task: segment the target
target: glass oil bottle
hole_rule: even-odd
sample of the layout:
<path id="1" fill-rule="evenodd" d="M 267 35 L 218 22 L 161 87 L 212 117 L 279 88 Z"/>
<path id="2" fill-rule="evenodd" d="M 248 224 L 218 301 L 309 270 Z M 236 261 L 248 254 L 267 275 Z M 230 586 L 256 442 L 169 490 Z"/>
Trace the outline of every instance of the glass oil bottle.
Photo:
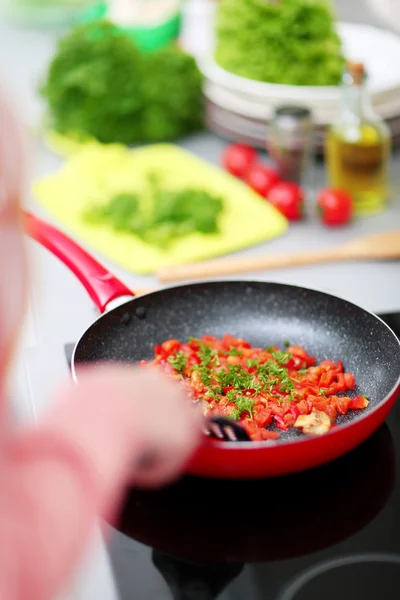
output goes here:
<path id="1" fill-rule="evenodd" d="M 367 81 L 367 76 L 363 65 L 359 63 L 348 63 L 346 71 L 343 77 L 341 104 L 337 121 L 333 125 L 327 133 L 325 150 L 330 186 L 347 190 L 353 197 L 356 214 L 365 215 L 380 212 L 386 205 L 389 193 L 389 176 L 388 171 L 391 146 L 391 137 L 389 129 L 385 122 L 373 110 L 366 85 Z"/>

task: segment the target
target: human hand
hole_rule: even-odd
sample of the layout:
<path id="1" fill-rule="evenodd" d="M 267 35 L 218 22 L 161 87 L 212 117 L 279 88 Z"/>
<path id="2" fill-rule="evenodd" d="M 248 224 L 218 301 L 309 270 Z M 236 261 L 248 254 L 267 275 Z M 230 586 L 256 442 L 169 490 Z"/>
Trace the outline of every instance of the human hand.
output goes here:
<path id="1" fill-rule="evenodd" d="M 113 481 L 129 480 L 137 485 L 150 487 L 162 485 L 178 475 L 201 439 L 203 417 L 185 396 L 181 386 L 154 368 L 139 368 L 133 365 L 111 365 L 81 368 L 78 372 L 78 384 L 71 382 L 64 386 L 58 394 L 58 401 L 43 423 L 44 428 L 48 425 L 67 436 L 94 461 L 97 472 L 103 473 L 102 488 L 114 489 Z"/>

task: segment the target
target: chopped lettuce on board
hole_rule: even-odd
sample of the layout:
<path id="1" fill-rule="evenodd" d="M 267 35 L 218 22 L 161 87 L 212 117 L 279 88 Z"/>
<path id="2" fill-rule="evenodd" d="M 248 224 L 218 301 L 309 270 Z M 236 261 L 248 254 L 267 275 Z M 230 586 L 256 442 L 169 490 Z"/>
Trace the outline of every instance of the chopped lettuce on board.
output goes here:
<path id="1" fill-rule="evenodd" d="M 226 70 L 243 77 L 264 82 L 280 84 L 308 86 L 320 86 L 335 85 L 339 84 L 344 65 L 344 59 L 340 40 L 335 27 L 335 16 L 330 2 L 326 0 L 220 0 L 217 12 L 216 37 L 217 41 L 215 55 L 216 62 Z"/>

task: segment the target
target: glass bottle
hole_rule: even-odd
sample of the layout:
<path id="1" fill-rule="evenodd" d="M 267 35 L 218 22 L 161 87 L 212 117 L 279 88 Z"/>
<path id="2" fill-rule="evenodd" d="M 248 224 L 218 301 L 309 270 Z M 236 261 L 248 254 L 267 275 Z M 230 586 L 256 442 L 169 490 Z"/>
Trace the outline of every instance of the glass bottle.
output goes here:
<path id="1" fill-rule="evenodd" d="M 313 147 L 313 143 L 314 125 L 311 111 L 307 108 L 302 106 L 286 105 L 277 108 L 268 128 L 267 151 L 276 164 L 283 180 L 299 184 L 305 184 L 305 177 L 308 173 L 311 154 Z"/>
<path id="2" fill-rule="evenodd" d="M 353 196 L 356 214 L 363 215 L 376 213 L 383 209 L 388 199 L 389 191 L 389 177 L 388 170 L 391 145 L 391 137 L 389 129 L 383 119 L 374 112 L 370 100 L 366 84 L 367 78 L 364 66 L 359 63 L 348 63 L 342 84 L 342 97 L 338 118 L 327 133 L 325 149 L 329 180 L 331 186 L 345 189 Z"/>

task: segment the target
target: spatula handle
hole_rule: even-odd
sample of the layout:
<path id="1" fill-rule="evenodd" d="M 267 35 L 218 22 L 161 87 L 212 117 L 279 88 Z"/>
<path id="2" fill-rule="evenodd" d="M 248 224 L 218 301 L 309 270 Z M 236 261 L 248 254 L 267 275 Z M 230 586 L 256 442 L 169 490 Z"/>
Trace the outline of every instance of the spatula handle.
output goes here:
<path id="1" fill-rule="evenodd" d="M 237 274 L 241 273 L 283 268 L 345 259 L 345 256 L 341 248 L 333 248 L 333 249 L 313 251 L 297 253 L 292 253 L 251 257 L 242 257 L 201 262 L 197 263 L 164 268 L 157 273 L 159 280 L 163 282 L 197 279 L 204 279 L 217 276 L 224 276 Z"/>

